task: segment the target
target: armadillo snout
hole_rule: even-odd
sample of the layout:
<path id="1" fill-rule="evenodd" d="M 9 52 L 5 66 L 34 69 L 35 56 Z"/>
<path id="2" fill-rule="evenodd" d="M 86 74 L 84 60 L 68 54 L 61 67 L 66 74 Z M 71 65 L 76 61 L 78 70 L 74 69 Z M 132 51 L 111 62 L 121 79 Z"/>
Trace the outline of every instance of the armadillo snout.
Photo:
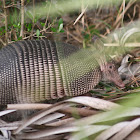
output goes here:
<path id="1" fill-rule="evenodd" d="M 101 72 L 102 70 L 102 80 L 105 81 L 109 81 L 111 84 L 113 81 L 114 84 L 122 88 L 125 86 L 125 85 L 122 80 L 118 72 L 117 68 L 116 68 L 114 63 L 107 63 L 103 66 L 102 66 Z"/>

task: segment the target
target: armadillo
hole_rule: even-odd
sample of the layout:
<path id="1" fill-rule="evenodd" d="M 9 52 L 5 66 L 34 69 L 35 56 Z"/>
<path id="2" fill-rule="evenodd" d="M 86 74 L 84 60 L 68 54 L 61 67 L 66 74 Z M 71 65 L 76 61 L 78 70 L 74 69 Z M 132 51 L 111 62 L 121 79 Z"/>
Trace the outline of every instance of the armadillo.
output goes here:
<path id="1" fill-rule="evenodd" d="M 65 96 L 77 96 L 85 93 L 89 91 L 95 87 L 102 79 L 106 79 L 112 82 L 121 87 L 125 87 L 115 67 L 114 63 L 108 62 L 99 65 L 98 59 L 95 58 L 96 52 L 86 49 L 81 49 L 69 44 L 51 41 L 46 39 L 41 40 L 29 40 L 19 41 L 15 43 L 10 44 L 4 47 L 0 51 L 0 104 L 26 103 L 31 103 L 40 102 L 46 100 L 57 99 L 61 98 Z"/>

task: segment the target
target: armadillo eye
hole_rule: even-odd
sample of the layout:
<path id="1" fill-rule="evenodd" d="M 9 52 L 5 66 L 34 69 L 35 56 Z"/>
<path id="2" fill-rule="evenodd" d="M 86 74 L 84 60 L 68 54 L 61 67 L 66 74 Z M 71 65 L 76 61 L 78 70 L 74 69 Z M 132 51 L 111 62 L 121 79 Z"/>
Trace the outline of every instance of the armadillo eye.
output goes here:
<path id="1" fill-rule="evenodd" d="M 111 65 L 108 67 L 111 69 L 114 67 Z"/>

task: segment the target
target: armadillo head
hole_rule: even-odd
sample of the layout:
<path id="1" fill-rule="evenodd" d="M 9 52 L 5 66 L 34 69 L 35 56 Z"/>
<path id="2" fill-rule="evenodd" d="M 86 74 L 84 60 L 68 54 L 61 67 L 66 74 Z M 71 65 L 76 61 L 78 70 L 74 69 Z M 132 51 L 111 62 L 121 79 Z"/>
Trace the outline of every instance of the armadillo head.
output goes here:
<path id="1" fill-rule="evenodd" d="M 102 80 L 105 81 L 113 82 L 113 83 L 122 88 L 125 86 L 125 85 L 121 79 L 121 78 L 116 67 L 115 68 L 115 64 L 112 62 L 107 62 L 105 63 L 100 65 L 100 67 L 102 74 Z"/>

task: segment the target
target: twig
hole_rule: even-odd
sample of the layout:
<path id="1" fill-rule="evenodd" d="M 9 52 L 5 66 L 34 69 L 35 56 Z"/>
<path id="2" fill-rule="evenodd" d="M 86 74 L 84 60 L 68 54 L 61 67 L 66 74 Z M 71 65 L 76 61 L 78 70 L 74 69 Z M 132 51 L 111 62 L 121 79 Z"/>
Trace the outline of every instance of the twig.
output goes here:
<path id="1" fill-rule="evenodd" d="M 83 16 L 81 20 L 83 26 L 83 30 L 84 30 L 85 24 L 84 25 L 85 22 L 85 18 L 83 13 Z M 83 4 L 83 0 L 82 1 L 81 12 L 84 12 L 85 13 L 84 5 Z"/>
<path id="2" fill-rule="evenodd" d="M 125 42 L 124 47 L 140 47 L 140 43 L 126 43 Z M 119 47 L 121 45 L 118 43 L 105 43 L 104 46 L 111 47 Z"/>
<path id="3" fill-rule="evenodd" d="M 56 121 L 58 122 L 51 122 L 44 125 L 47 126 L 56 126 L 54 127 L 67 124 L 72 122 L 76 119 L 72 118 L 67 118 L 67 119 Z"/>
<path id="4" fill-rule="evenodd" d="M 88 6 L 86 6 L 83 10 L 82 8 L 82 12 L 75 21 L 73 25 L 75 25 L 80 19 L 84 14 Z"/>
<path id="5" fill-rule="evenodd" d="M 82 43 L 84 42 L 77 37 L 69 32 L 69 35 L 74 38 L 74 39 L 80 43 Z"/>
<path id="6" fill-rule="evenodd" d="M 4 42 L 3 41 L 0 37 L 0 41 L 5 47 L 6 43 Z"/>
<path id="7" fill-rule="evenodd" d="M 24 27 L 24 0 L 21 0 L 21 28 L 20 35 L 23 39 L 24 35 L 24 31 L 23 33 Z"/>
<path id="8" fill-rule="evenodd" d="M 7 21 L 7 12 L 5 4 L 5 0 L 3 0 L 4 13 L 5 19 L 5 44 L 8 44 L 8 34 Z"/>
<path id="9" fill-rule="evenodd" d="M 125 0 L 123 0 L 122 4 L 123 8 L 122 13 L 122 20 L 121 25 L 124 26 L 123 22 L 125 13 Z"/>
<path id="10" fill-rule="evenodd" d="M 46 29 L 46 26 L 48 21 L 49 14 L 51 7 L 52 3 L 50 4 L 44 26 L 43 28 L 44 31 Z M 52 2 L 52 1 L 51 1 Z"/>
<path id="11" fill-rule="evenodd" d="M 34 23 L 35 19 L 34 21 L 35 17 L 35 0 L 33 0 L 33 16 L 32 27 L 31 36 L 33 37 L 34 26 L 36 25 Z"/>
<path id="12" fill-rule="evenodd" d="M 132 5 L 132 4 L 136 2 L 136 0 L 130 0 L 124 10 L 123 7 L 123 3 L 121 9 L 122 10 L 124 11 L 120 14 L 118 15 L 120 16 L 117 16 L 115 23 L 114 22 L 113 27 L 117 26 L 118 22 L 123 18 L 123 16 Z M 120 11 L 119 10 L 119 12 L 120 12 Z"/>
<path id="13" fill-rule="evenodd" d="M 51 27 L 52 27 L 53 24 L 50 24 L 46 29 L 40 30 L 40 34 L 41 33 L 45 31 Z M 23 38 L 23 39 L 27 39 L 31 37 L 36 35 L 36 34 L 35 32 L 32 36 L 32 34 L 28 36 Z M 52 33 L 54 32 L 49 32 Z"/>

